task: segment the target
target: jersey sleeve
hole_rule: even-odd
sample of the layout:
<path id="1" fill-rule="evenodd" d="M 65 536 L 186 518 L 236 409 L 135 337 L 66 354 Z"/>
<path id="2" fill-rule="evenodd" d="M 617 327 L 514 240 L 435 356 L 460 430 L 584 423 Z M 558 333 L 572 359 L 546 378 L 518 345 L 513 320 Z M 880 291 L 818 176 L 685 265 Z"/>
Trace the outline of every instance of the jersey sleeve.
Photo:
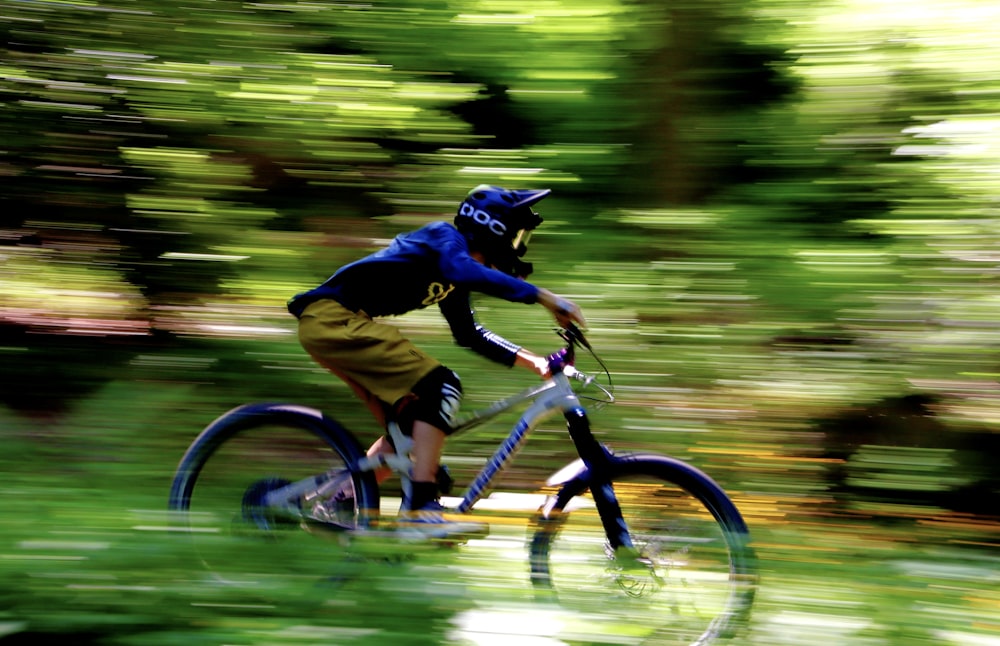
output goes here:
<path id="1" fill-rule="evenodd" d="M 439 303 L 439 307 L 449 325 L 454 338 L 458 345 L 468 348 L 493 361 L 508 366 L 513 366 L 517 353 L 522 348 L 480 325 L 476 320 L 471 304 L 468 292 L 464 291 L 460 293 L 454 293 Z"/>
<path id="2" fill-rule="evenodd" d="M 486 266 L 474 259 L 469 253 L 468 246 L 462 234 L 449 225 L 434 228 L 439 254 L 439 268 L 446 280 L 472 291 L 477 292 L 511 301 L 531 304 L 537 301 L 539 290 L 535 285 Z"/>

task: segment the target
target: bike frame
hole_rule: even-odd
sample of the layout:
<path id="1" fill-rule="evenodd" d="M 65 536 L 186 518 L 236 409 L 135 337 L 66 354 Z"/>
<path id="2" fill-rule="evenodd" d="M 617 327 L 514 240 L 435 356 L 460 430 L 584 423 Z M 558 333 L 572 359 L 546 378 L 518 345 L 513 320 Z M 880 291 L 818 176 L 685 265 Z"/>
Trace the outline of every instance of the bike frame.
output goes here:
<path id="1" fill-rule="evenodd" d="M 524 402 L 530 402 L 511 431 L 467 488 L 455 511 L 459 513 L 468 513 L 487 491 L 495 478 L 510 462 L 526 442 L 529 435 L 544 420 L 560 412 L 566 419 L 568 431 L 582 463 L 574 477 L 585 477 L 612 549 L 633 546 L 610 479 L 611 468 L 618 459 L 595 438 L 591 431 L 587 414 L 570 380 L 582 381 L 585 387 L 593 384 L 605 394 L 609 403 L 615 400 L 610 391 L 595 383 L 594 378 L 579 371 L 572 365 L 576 343 L 587 344 L 578 332 L 563 337 L 570 343 L 563 351 L 550 357 L 551 377 L 546 381 L 465 416 L 457 423 L 454 434 L 463 433 Z M 269 507 L 285 509 L 294 514 L 300 498 L 309 501 L 333 493 L 342 486 L 351 473 L 368 472 L 387 466 L 401 476 L 405 496 L 412 492 L 409 474 L 412 464 L 408 456 L 413 444 L 412 439 L 404 435 L 396 422 L 392 421 L 386 426 L 395 452 L 364 456 L 351 465 L 348 472 L 336 470 L 310 477 L 269 492 L 265 496 L 264 501 Z"/>
<path id="2" fill-rule="evenodd" d="M 596 440 L 591 431 L 587 414 L 570 380 L 575 379 L 590 385 L 594 380 L 571 365 L 561 365 L 547 381 L 467 415 L 456 426 L 454 434 L 463 433 L 512 408 L 527 401 L 531 402 L 511 431 L 467 488 L 455 509 L 459 513 L 468 513 L 488 490 L 496 476 L 505 469 L 526 442 L 530 434 L 545 420 L 560 412 L 565 416 L 570 436 L 585 467 L 590 473 L 594 484 L 591 488 L 594 500 L 612 547 L 631 547 L 631 541 L 608 475 L 608 466 L 614 459 L 610 452 Z M 389 432 L 396 450 L 395 454 L 367 456 L 354 465 L 356 470 L 368 471 L 387 465 L 402 476 L 405 491 L 410 484 L 408 475 L 411 462 L 407 456 L 413 440 L 403 435 L 396 423 L 390 423 Z M 611 394 L 602 388 L 607 396 L 613 401 Z"/>
<path id="3" fill-rule="evenodd" d="M 513 407 L 526 400 L 533 400 L 509 433 L 467 488 L 461 500 L 456 507 L 456 511 L 464 513 L 470 510 L 489 489 L 495 477 L 505 469 L 526 442 L 530 434 L 546 419 L 561 411 L 565 414 L 582 408 L 566 374 L 558 373 L 541 385 L 499 402 L 481 412 L 473 413 L 469 419 L 460 423 L 455 432 L 462 432 L 480 424 L 487 419 Z"/>

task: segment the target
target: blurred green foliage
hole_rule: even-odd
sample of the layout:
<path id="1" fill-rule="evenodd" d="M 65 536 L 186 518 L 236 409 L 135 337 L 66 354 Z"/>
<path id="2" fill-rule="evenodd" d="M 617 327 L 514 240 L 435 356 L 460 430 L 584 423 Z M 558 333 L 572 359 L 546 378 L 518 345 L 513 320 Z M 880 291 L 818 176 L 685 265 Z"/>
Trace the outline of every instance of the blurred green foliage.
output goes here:
<path id="1" fill-rule="evenodd" d="M 997 7 L 987 0 L 942 3 L 637 0 L 398 0 L 386 3 L 88 0 L 0 0 L 0 385 L 9 506 L 2 512 L 6 614 L 0 614 L 0 639 L 28 643 L 39 632 L 76 632 L 78 641 L 221 642 L 233 634 L 274 644 L 305 638 L 292 610 L 260 611 L 255 600 L 224 598 L 235 616 L 219 617 L 213 597 L 188 604 L 176 631 L 149 636 L 177 619 L 177 599 L 226 593 L 189 584 L 190 568 L 169 536 L 143 530 L 122 510 L 160 508 L 175 461 L 198 429 L 227 407 L 252 399 L 290 399 L 325 408 L 369 440 L 376 432 L 345 388 L 310 363 L 295 341 L 283 301 L 401 231 L 432 219 L 449 218 L 466 190 L 478 183 L 553 188 L 532 252 L 539 282 L 581 302 L 624 405 L 602 410 L 598 429 L 616 444 L 679 454 L 705 468 L 736 494 L 764 548 L 775 580 L 798 592 L 799 605 L 789 609 L 775 592 L 754 643 L 783 644 L 782 627 L 817 620 L 809 569 L 853 580 L 840 605 L 871 604 L 851 621 L 822 623 L 836 643 L 961 643 L 972 632 L 996 632 L 996 594 L 970 585 L 967 566 L 995 583 L 998 567 L 977 550 L 994 546 L 998 490 L 998 232 Z M 527 383 L 453 349 L 435 312 L 420 312 L 399 321 L 416 340 L 462 373 L 472 406 Z M 555 342 L 542 313 L 483 300 L 481 319 L 503 335 L 543 351 Z M 572 452 L 549 428 L 509 475 L 510 488 L 530 488 Z M 426 608 L 408 597 L 399 602 L 422 618 L 411 643 L 440 643 L 454 606 Z M 488 455 L 503 428 L 458 441 L 449 450 L 470 460 Z M 870 618 L 917 609 L 948 625 Z M 922 590 L 942 589 L 966 614 L 950 615 Z M 397 594 L 392 574 L 378 572 L 378 594 Z M 87 566 L 68 574 L 60 568 L 83 549 Z M 357 639 L 365 633 L 319 631 L 317 639 Z M 811 556 L 818 535 L 843 541 Z M 896 590 L 875 579 L 892 575 L 905 582 Z M 49 532 L 73 546 L 46 548 Z M 869 519 L 901 524 L 895 533 Z M 83 538 L 62 538 L 74 526 Z"/>

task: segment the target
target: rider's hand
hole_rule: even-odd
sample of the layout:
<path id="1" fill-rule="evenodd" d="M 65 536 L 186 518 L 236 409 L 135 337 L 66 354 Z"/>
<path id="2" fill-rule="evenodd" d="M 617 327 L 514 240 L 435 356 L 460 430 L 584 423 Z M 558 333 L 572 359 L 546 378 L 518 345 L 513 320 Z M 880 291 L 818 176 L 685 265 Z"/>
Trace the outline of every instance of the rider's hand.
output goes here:
<path id="1" fill-rule="evenodd" d="M 558 296 L 546 289 L 539 288 L 538 303 L 553 313 L 559 326 L 565 328 L 571 323 L 575 323 L 581 327 L 586 328 L 586 321 L 579 307 L 573 302 Z"/>
<path id="2" fill-rule="evenodd" d="M 521 348 L 517 353 L 515 360 L 515 365 L 527 368 L 543 379 L 547 379 L 551 376 L 548 359 Z"/>

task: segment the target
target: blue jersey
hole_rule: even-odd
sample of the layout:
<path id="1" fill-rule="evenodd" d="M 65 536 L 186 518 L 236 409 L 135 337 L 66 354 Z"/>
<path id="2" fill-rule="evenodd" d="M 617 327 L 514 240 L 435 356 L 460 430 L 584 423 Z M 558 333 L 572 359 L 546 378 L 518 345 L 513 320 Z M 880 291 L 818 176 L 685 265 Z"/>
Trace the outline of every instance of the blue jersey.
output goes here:
<path id="1" fill-rule="evenodd" d="M 289 311 L 298 317 L 309 304 L 320 299 L 334 299 L 349 309 L 363 312 L 372 317 L 396 315 L 437 304 L 448 323 L 457 342 L 503 364 L 512 365 L 519 347 L 477 324 L 470 302 L 470 292 L 478 292 L 513 302 L 534 303 L 538 296 L 538 287 L 485 266 L 472 257 L 465 237 L 448 222 L 435 222 L 412 232 L 397 236 L 388 247 L 343 267 L 322 284 L 311 290 L 295 296 L 288 304 Z"/>

